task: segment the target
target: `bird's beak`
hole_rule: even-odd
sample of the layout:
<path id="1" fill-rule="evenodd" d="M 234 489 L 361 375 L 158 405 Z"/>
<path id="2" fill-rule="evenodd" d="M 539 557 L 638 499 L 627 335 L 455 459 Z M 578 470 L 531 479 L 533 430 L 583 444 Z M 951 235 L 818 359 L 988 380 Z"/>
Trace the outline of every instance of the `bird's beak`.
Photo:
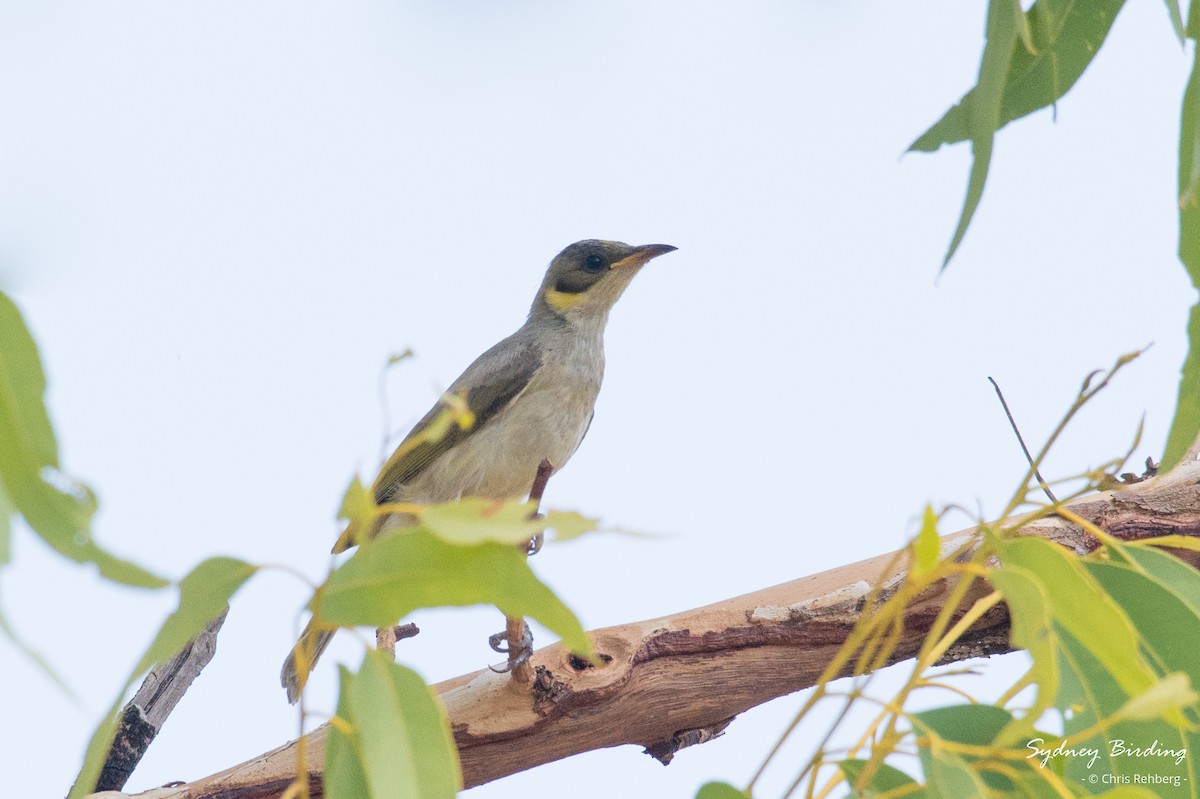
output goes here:
<path id="1" fill-rule="evenodd" d="M 677 248 L 671 245 L 661 244 L 651 244 L 634 247 L 632 253 L 624 258 L 611 264 L 610 269 L 616 269 L 622 267 L 640 267 L 650 260 L 656 257 L 676 250 Z"/>

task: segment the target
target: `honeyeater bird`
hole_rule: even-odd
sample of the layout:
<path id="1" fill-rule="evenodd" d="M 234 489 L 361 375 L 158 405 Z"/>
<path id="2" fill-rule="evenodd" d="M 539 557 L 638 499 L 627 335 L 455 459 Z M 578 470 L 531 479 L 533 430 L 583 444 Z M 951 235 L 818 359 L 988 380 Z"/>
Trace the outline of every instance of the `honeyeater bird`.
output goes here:
<path id="1" fill-rule="evenodd" d="M 552 259 L 524 325 L 476 359 L 409 433 L 382 468 L 373 486 L 375 503 L 442 503 L 470 496 L 506 501 L 527 495 L 544 459 L 556 470 L 564 466 L 588 432 L 604 371 L 603 336 L 610 310 L 642 266 L 654 258 L 677 249 L 665 244 L 634 246 L 612 241 L 588 240 L 573 243 Z M 291 702 L 297 701 L 310 669 L 333 635 L 334 630 L 318 628 L 311 621 L 282 668 L 281 680 Z M 441 436 L 428 436 L 429 429 L 450 408 L 464 406 L 474 418 L 469 425 L 452 424 Z M 411 523 L 411 518 L 392 516 L 383 518 L 373 533 L 383 526 Z M 345 533 L 333 549 L 338 553 L 358 543 Z M 297 667 L 298 654 L 308 667 L 303 674 Z"/>

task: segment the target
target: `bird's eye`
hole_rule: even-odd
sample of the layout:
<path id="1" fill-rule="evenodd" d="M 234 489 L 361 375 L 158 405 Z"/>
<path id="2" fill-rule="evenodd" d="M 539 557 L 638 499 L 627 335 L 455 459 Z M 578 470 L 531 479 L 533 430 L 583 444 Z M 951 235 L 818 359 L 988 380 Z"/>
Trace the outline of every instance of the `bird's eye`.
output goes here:
<path id="1" fill-rule="evenodd" d="M 584 263 L 584 270 L 590 273 L 599 273 L 604 267 L 604 259 L 598 254 L 593 253 L 587 256 Z"/>

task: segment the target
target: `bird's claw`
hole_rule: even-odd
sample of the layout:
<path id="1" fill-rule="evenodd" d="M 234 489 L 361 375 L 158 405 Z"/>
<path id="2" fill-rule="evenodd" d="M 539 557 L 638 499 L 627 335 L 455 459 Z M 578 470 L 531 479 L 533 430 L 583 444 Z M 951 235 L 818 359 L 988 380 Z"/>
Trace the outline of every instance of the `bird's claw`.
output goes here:
<path id="1" fill-rule="evenodd" d="M 499 666 L 489 666 L 490 670 L 496 673 L 506 673 L 511 671 L 516 667 L 527 662 L 530 658 L 533 650 L 533 635 L 527 623 L 523 628 L 523 632 L 515 657 L 511 657 L 507 662 Z M 488 639 L 489 646 L 493 651 L 503 654 L 509 654 L 511 650 L 511 643 L 508 638 L 506 630 L 491 635 Z"/>
<path id="2" fill-rule="evenodd" d="M 532 556 L 540 552 L 544 541 L 544 534 L 539 532 L 534 536 L 529 539 L 526 545 L 526 556 Z M 538 518 L 542 516 L 542 514 L 537 514 Z"/>

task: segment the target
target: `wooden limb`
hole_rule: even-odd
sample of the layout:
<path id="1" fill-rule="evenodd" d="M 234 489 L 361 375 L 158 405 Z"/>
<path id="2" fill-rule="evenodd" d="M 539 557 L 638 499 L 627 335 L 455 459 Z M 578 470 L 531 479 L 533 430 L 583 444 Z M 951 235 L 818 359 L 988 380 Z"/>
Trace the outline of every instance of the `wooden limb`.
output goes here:
<path id="1" fill-rule="evenodd" d="M 203 631 L 177 655 L 166 663 L 157 665 L 148 673 L 139 689 L 124 708 L 119 726 L 95 787 L 95 791 L 120 791 L 127 781 L 170 714 L 199 674 L 215 655 L 217 635 L 229 613 L 227 609 L 211 621 Z"/>
<path id="2" fill-rule="evenodd" d="M 656 756 L 717 735 L 731 717 L 766 701 L 813 685 L 855 625 L 863 602 L 875 584 L 886 594 L 901 582 L 903 573 L 888 554 L 678 614 L 595 631 L 591 636 L 603 664 L 595 667 L 556 644 L 535 652 L 530 663 L 535 673 L 532 691 L 516 691 L 508 677 L 484 669 L 434 686 L 445 706 L 459 751 L 466 788 L 578 753 L 623 744 L 637 744 Z M 1073 513 L 1121 539 L 1134 540 L 1169 534 L 1200 537 L 1200 462 L 1190 462 L 1169 473 L 1124 489 L 1096 494 L 1065 503 Z M 293 741 L 247 762 L 180 787 L 151 791 L 143 799 L 261 799 L 279 796 L 295 778 L 297 742 Z M 1001 604 L 982 616 L 942 661 L 1010 652 L 1008 615 Z M 888 664 L 912 657 L 953 586 L 943 583 L 932 587 L 908 608 L 900 640 Z M 1056 515 L 1027 524 L 1022 534 L 1040 536 L 1083 554 L 1099 544 L 1081 528 Z M 307 737 L 309 781 L 313 797 L 320 797 L 327 727 L 320 727 Z M 942 553 L 947 555 L 979 537 L 973 528 L 943 538 Z M 991 589 L 979 584 L 963 599 L 963 609 Z M 1176 553 L 1195 567 L 1200 553 L 1182 550 Z"/>

